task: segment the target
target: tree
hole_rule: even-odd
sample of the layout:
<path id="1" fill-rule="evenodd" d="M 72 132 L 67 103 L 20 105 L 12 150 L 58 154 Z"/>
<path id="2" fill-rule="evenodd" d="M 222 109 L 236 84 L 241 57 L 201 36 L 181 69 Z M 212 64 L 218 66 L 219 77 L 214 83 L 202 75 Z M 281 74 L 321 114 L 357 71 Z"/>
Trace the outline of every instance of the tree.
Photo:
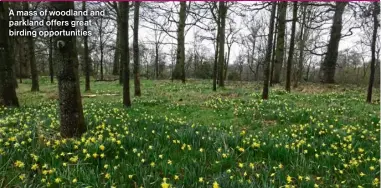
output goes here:
<path id="1" fill-rule="evenodd" d="M 134 76 L 134 80 L 135 96 L 141 96 L 140 82 L 139 67 L 139 45 L 138 40 L 139 34 L 138 36 L 139 26 L 139 12 L 140 2 L 136 1 L 134 4 L 134 18 L 133 37 L 133 48 L 134 54 L 133 52 L 134 70 L 133 68 Z"/>
<path id="2" fill-rule="evenodd" d="M 37 72 L 35 53 L 35 50 L 33 36 L 28 36 L 27 39 L 28 48 L 29 56 L 29 60 L 31 69 L 32 85 L 31 91 L 39 91 L 38 70 Z M 29 3 L 27 2 L 22 2 L 23 7 L 24 11 L 29 11 Z M 30 20 L 30 16 L 25 16 L 25 20 Z M 31 28 L 30 26 L 26 26 L 26 30 L 31 30 Z"/>
<path id="3" fill-rule="evenodd" d="M 240 31 L 240 29 L 236 29 L 233 24 L 234 24 L 234 21 L 231 19 L 229 19 L 229 27 L 228 31 L 229 31 L 227 35 L 226 36 L 227 51 L 227 56 L 225 61 L 224 70 L 224 80 L 226 80 L 227 76 L 228 69 L 230 58 L 231 51 L 233 44 L 237 42 L 236 34 Z"/>
<path id="4" fill-rule="evenodd" d="M 51 83 L 54 83 L 54 75 L 53 60 L 53 40 L 51 36 L 49 39 L 49 55 L 48 59 L 49 63 L 49 72 Z"/>
<path id="5" fill-rule="evenodd" d="M 105 18 L 101 17 L 97 19 L 96 24 L 98 27 L 99 44 L 100 54 L 100 80 L 104 80 L 104 52 L 106 44 L 106 43 L 108 40 L 108 38 L 105 38 L 104 35 L 106 35 L 105 31 L 108 26 L 110 20 L 108 18 L 104 24 L 104 19 Z"/>
<path id="6" fill-rule="evenodd" d="M 218 67 L 219 65 L 218 73 L 219 81 L 218 83 L 220 87 L 224 87 L 224 63 L 225 59 L 224 55 L 225 37 L 225 30 L 226 20 L 227 10 L 228 8 L 225 2 L 220 1 L 219 4 L 219 18 L 220 16 L 219 38 L 220 38 L 219 42 Z"/>
<path id="7" fill-rule="evenodd" d="M 88 41 L 88 37 L 86 34 L 84 37 L 84 53 L 85 71 L 85 91 L 90 91 L 90 63 L 89 54 Z M 85 11 L 86 9 L 86 3 L 84 0 L 82 3 L 82 10 Z M 83 30 L 86 31 L 87 31 L 87 26 L 85 25 Z M 83 17 L 84 21 L 87 21 L 87 17 L 85 16 Z"/>
<path id="8" fill-rule="evenodd" d="M 155 77 L 157 80 L 161 76 L 161 72 L 159 66 L 159 48 L 161 44 L 165 38 L 165 35 L 163 35 L 163 32 L 158 30 L 156 25 L 154 25 L 155 29 L 154 30 L 154 36 L 155 56 Z"/>
<path id="9" fill-rule="evenodd" d="M 184 33 L 186 21 L 186 2 L 181 0 L 180 5 L 179 20 L 178 24 L 177 49 L 176 63 L 175 68 L 172 75 L 173 79 L 181 79 L 184 84 L 185 82 L 185 37 Z"/>
<path id="10" fill-rule="evenodd" d="M 60 125 L 61 135 L 63 137 L 80 137 L 86 130 L 85 122 L 84 119 L 79 82 L 78 69 L 78 63 L 75 51 L 76 45 L 76 40 L 74 36 L 54 36 L 55 48 L 57 67 L 58 88 L 59 98 Z M 74 2 L 52 2 L 51 5 L 56 11 L 69 11 L 70 9 L 74 9 Z M 66 21 L 70 22 L 75 20 L 74 16 L 53 16 L 52 19 L 56 19 L 59 21 Z M 56 26 L 52 29 L 58 31 L 61 30 L 72 31 L 76 29 L 70 26 Z"/>
<path id="11" fill-rule="evenodd" d="M 372 92 L 374 80 L 375 71 L 376 55 L 376 46 L 377 34 L 377 30 L 379 26 L 378 18 L 378 14 L 380 14 L 380 6 L 379 2 L 373 2 L 373 12 L 372 17 L 373 15 L 373 31 L 371 49 L 371 54 L 372 54 L 370 66 L 371 66 L 370 71 L 371 71 L 370 74 L 368 88 L 367 97 L 366 101 L 369 103 L 371 103 L 372 99 Z"/>
<path id="12" fill-rule="evenodd" d="M 120 65 L 120 54 L 121 56 L 120 49 L 121 45 L 120 44 L 120 34 L 121 36 L 120 28 L 121 30 L 120 23 L 120 17 L 121 17 L 118 4 L 117 2 L 109 2 L 114 8 L 116 12 L 117 31 L 116 38 L 116 44 L 114 53 L 113 70 L 112 74 L 114 75 L 118 75 L 120 74 L 120 70 L 119 70 L 121 66 Z"/>
<path id="13" fill-rule="evenodd" d="M 305 44 L 307 36 L 307 33 L 305 25 L 306 25 L 306 18 L 307 14 L 309 18 L 311 12 L 307 13 L 307 2 L 303 2 L 301 3 L 302 7 L 302 19 L 300 25 L 301 29 L 300 27 L 299 44 L 299 56 L 297 70 L 295 74 L 294 86 L 292 87 L 297 88 L 298 86 L 298 82 L 302 81 L 303 71 L 304 53 Z"/>
<path id="14" fill-rule="evenodd" d="M 239 76 L 239 81 L 242 81 L 242 75 L 244 63 L 244 54 L 239 54 L 235 61 L 236 68 L 238 72 Z"/>
<path id="15" fill-rule="evenodd" d="M 330 37 L 329 44 L 328 42 L 327 52 L 322 65 L 321 70 L 322 75 L 321 76 L 321 82 L 324 83 L 334 83 L 334 79 L 338 52 L 339 43 L 341 38 L 342 22 L 342 16 L 344 12 L 345 6 L 349 3 L 347 2 L 336 2 L 335 7 L 335 12 L 333 18 L 333 23 L 331 28 Z"/>
<path id="16" fill-rule="evenodd" d="M 215 45 L 215 51 L 213 67 L 213 91 L 216 91 L 217 82 L 218 60 L 220 36 L 220 16 L 215 16 L 217 15 L 213 12 L 217 9 L 217 2 L 212 2 L 210 10 L 215 21 L 218 29 L 217 28 L 217 33 Z"/>
<path id="17" fill-rule="evenodd" d="M 290 92 L 291 90 L 291 70 L 293 58 L 294 53 L 295 37 L 295 32 L 297 17 L 297 2 L 294 2 L 293 5 L 293 16 L 291 33 L 290 46 L 287 62 L 287 71 L 286 84 L 285 88 L 287 92 Z"/>
<path id="18" fill-rule="evenodd" d="M 130 72 L 129 65 L 130 58 L 129 51 L 129 40 L 128 33 L 129 7 L 129 2 L 120 2 L 121 10 L 120 8 L 121 18 L 121 38 L 120 36 L 121 42 L 121 49 L 124 53 L 121 54 L 121 63 L 123 66 L 123 102 L 124 106 L 129 107 L 131 106 L 130 92 L 129 75 L 129 70 Z"/>
<path id="19" fill-rule="evenodd" d="M 285 50 L 284 46 L 285 29 L 286 23 L 287 3 L 288 2 L 280 2 L 279 5 L 279 19 L 277 27 L 278 34 L 277 35 L 277 39 L 275 56 L 274 67 L 274 73 L 272 79 L 272 83 L 280 83 L 283 60 Z"/>
<path id="20" fill-rule="evenodd" d="M 248 67 L 250 70 L 254 75 L 254 80 L 257 81 L 259 80 L 259 68 L 261 64 L 259 60 L 262 55 L 262 48 L 259 48 L 256 53 L 256 49 L 258 49 L 257 41 L 258 39 L 256 38 L 262 38 L 268 35 L 260 35 L 261 31 L 265 32 L 265 28 L 263 23 L 263 19 L 254 18 L 254 15 L 251 20 L 250 19 L 246 25 L 249 30 L 250 34 L 246 37 L 241 36 L 242 42 L 242 43 L 247 49 L 248 63 Z"/>
<path id="21" fill-rule="evenodd" d="M 270 64 L 272 47 L 273 35 L 274 27 L 275 15 L 276 7 L 276 3 L 274 2 L 270 3 L 272 4 L 270 20 L 269 31 L 267 43 L 266 54 L 264 62 L 264 67 L 265 65 L 264 72 L 264 83 L 262 95 L 262 99 L 268 99 L 269 88 L 270 70 Z"/>
<path id="22" fill-rule="evenodd" d="M 8 9 L 8 2 L 0 2 L 0 105 L 7 106 L 19 107 L 18 99 L 16 93 L 16 88 L 14 82 L 14 75 L 13 68 L 14 60 L 11 56 L 11 51 L 9 41 L 10 41 L 9 36 L 9 27 L 8 20 L 9 22 Z"/>

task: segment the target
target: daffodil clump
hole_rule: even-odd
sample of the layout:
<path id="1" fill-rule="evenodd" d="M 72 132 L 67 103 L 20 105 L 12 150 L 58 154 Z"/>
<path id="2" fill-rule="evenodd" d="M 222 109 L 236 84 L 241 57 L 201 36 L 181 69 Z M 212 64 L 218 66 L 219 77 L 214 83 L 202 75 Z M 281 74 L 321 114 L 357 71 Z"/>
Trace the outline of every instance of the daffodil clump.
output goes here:
<path id="1" fill-rule="evenodd" d="M 56 101 L 47 99 L 43 94 L 39 95 L 17 91 L 23 107 L 11 108 L 0 107 L 0 187 L 17 187 L 27 185 L 34 187 L 157 187 L 165 188 L 186 187 L 211 187 L 215 188 L 236 187 L 379 187 L 380 155 L 380 130 L 379 105 L 366 104 L 363 100 L 364 96 L 356 90 L 341 92 L 324 92 L 316 94 L 293 93 L 287 94 L 276 88 L 271 91 L 270 99 L 266 101 L 260 99 L 260 92 L 254 92 L 255 85 L 229 86 L 215 93 L 210 92 L 210 84 L 205 82 L 195 82 L 184 84 L 161 81 L 145 81 L 141 84 L 144 89 L 142 97 L 133 99 L 133 107 L 129 109 L 124 108 L 119 96 L 102 96 L 106 93 L 120 94 L 122 88 L 117 84 L 93 83 L 93 92 L 100 97 L 84 99 L 84 113 L 88 130 L 81 138 L 63 139 L 59 133 L 59 118 Z M 44 91 L 55 92 L 53 85 L 45 84 L 40 88 Z M 20 84 L 21 89 L 30 85 Z"/>

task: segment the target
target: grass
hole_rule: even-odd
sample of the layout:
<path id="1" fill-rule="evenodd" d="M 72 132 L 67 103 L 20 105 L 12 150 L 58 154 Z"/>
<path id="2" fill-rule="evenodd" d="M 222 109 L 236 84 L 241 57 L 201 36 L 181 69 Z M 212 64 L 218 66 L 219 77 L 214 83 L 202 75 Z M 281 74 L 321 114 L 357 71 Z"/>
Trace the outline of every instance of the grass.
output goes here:
<path id="1" fill-rule="evenodd" d="M 35 93 L 30 92 L 30 83 L 27 79 L 19 87 L 17 92 L 22 105 L 19 109 L 0 108 L 0 187 L 164 187 L 169 184 L 174 187 L 264 187 L 378 187 L 380 173 L 380 131 L 379 104 L 365 104 L 364 88 L 352 88 L 337 86 L 305 85 L 291 94 L 284 92 L 280 86 L 271 87 L 270 100 L 266 101 L 261 100 L 261 83 L 228 83 L 227 87 L 216 92 L 211 91 L 211 81 L 189 81 L 185 85 L 178 82 L 142 80 L 143 97 L 133 98 L 133 108 L 127 109 L 122 106 L 121 86 L 116 82 L 92 82 L 92 91 L 82 95 L 93 96 L 83 98 L 84 113 L 88 128 L 88 132 L 78 139 L 62 139 L 59 135 L 59 118 L 57 110 L 57 86 L 42 78 L 41 83 L 41 92 Z"/>

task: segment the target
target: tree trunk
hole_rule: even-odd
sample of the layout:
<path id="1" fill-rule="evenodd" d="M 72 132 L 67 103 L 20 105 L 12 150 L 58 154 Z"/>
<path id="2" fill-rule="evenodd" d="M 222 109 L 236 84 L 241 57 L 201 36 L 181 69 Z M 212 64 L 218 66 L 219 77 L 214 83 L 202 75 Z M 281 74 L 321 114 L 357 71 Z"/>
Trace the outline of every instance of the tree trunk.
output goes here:
<path id="1" fill-rule="evenodd" d="M 307 11 L 306 13 L 307 6 L 306 2 L 302 2 L 301 4 L 303 9 L 302 13 L 302 17 L 300 33 L 299 40 L 299 53 L 298 66 L 295 79 L 294 82 L 294 86 L 292 87 L 296 88 L 298 87 L 298 83 L 302 81 L 303 71 L 304 54 L 304 50 L 306 38 L 307 37 L 306 34 L 305 27 L 306 17 Z"/>
<path id="2" fill-rule="evenodd" d="M 123 58 L 120 58 L 120 63 L 119 72 L 120 70 L 119 79 L 119 84 L 121 84 L 121 86 L 124 82 L 124 62 L 123 64 L 121 59 Z M 122 44 L 120 45 L 121 49 L 122 51 L 123 49 Z M 120 37 L 121 39 L 120 40 L 123 38 L 121 37 Z M 122 33 L 121 35 L 123 35 Z M 122 54 L 121 55 L 122 57 Z"/>
<path id="3" fill-rule="evenodd" d="M 159 46 L 157 42 L 155 45 L 155 76 L 157 80 L 159 77 L 159 56 L 158 58 L 159 54 Z"/>
<path id="4" fill-rule="evenodd" d="M 0 2 L 0 106 L 8 106 L 19 107 L 18 99 L 16 93 L 16 89 L 14 84 L 14 80 L 13 69 L 12 67 L 14 63 L 11 54 L 9 34 L 9 27 L 8 20 L 9 22 L 8 9 L 8 2 Z"/>
<path id="5" fill-rule="evenodd" d="M 275 16 L 276 6 L 276 2 L 272 2 L 272 7 L 270 19 L 269 31 L 267 45 L 265 60 L 264 65 L 264 83 L 262 95 L 262 99 L 267 100 L 268 98 L 269 88 L 270 70 L 270 64 L 272 47 L 273 37 L 274 28 Z"/>
<path id="6" fill-rule="evenodd" d="M 228 57 L 226 58 L 225 59 L 224 70 L 224 74 L 223 79 L 226 81 L 229 64 L 230 54 L 231 50 L 230 52 L 231 48 L 229 47 L 228 46 L 228 51 L 226 56 Z"/>
<path id="7" fill-rule="evenodd" d="M 31 69 L 30 68 L 31 72 L 32 84 L 31 91 L 39 91 L 39 90 L 38 71 L 37 71 L 35 54 L 33 36 L 28 36 L 27 39 L 28 48 L 29 56 L 29 61 Z M 28 2 L 22 2 L 23 7 L 24 11 L 29 11 L 29 6 Z M 26 30 L 31 31 L 31 27 L 29 26 L 25 26 Z M 30 16 L 25 16 L 25 20 L 30 20 Z"/>
<path id="8" fill-rule="evenodd" d="M 275 56 L 276 55 L 274 64 L 274 68 L 273 83 L 280 83 L 281 73 L 282 71 L 283 59 L 285 51 L 285 40 L 284 42 L 285 34 L 286 22 L 287 6 L 287 2 L 280 2 L 279 7 L 279 18 L 277 30 L 278 31 Z"/>
<path id="9" fill-rule="evenodd" d="M 294 2 L 293 5 L 293 14 L 292 27 L 290 43 L 290 47 L 287 62 L 287 73 L 286 84 L 285 88 L 287 92 L 290 92 L 291 90 L 291 70 L 293 58 L 295 41 L 295 30 L 297 18 L 297 2 Z"/>
<path id="10" fill-rule="evenodd" d="M 342 22 L 342 16 L 344 12 L 345 6 L 349 3 L 347 2 L 336 2 L 336 4 L 335 9 L 336 7 L 335 13 L 333 18 L 333 22 L 330 34 L 330 38 L 329 43 L 327 48 L 327 52 L 322 65 L 321 70 L 322 68 L 321 82 L 324 83 L 334 83 L 334 79 L 337 60 L 339 43 L 341 38 Z"/>
<path id="11" fill-rule="evenodd" d="M 277 43 L 277 39 L 276 38 L 277 34 L 275 33 L 274 32 L 273 37 L 274 37 L 272 43 L 273 44 L 272 47 L 271 65 L 270 68 L 270 79 L 269 77 L 270 86 L 273 86 L 273 77 L 274 73 L 275 55 L 276 46 L 275 44 Z M 277 27 L 278 22 L 277 24 L 276 22 L 275 26 Z"/>
<path id="12" fill-rule="evenodd" d="M 133 38 L 133 48 L 134 54 L 133 52 L 134 67 L 134 71 L 133 69 L 134 75 L 134 80 L 135 96 L 141 96 L 140 82 L 139 67 L 139 47 L 138 40 L 139 22 L 139 10 L 140 2 L 136 1 L 134 4 L 134 19 Z"/>
<path id="13" fill-rule="evenodd" d="M 122 40 L 129 40 L 124 38 L 123 38 L 125 34 L 121 31 L 125 31 L 122 27 L 122 21 L 126 15 L 124 15 L 128 13 L 123 13 L 122 15 L 122 7 L 121 2 L 118 2 L 119 14 L 119 19 L 118 26 L 120 30 L 119 42 L 119 46 L 122 53 L 120 54 L 119 67 L 119 83 L 120 85 L 124 85 L 124 64 L 122 61 L 122 54 L 124 54 L 126 52 L 123 46 L 124 45 L 124 41 Z M 127 43 L 127 49 L 128 47 L 128 41 Z M 129 94 L 129 88 L 128 90 L 128 96 Z M 128 28 L 127 29 L 128 31 Z"/>
<path id="14" fill-rule="evenodd" d="M 256 36 L 254 36 L 253 39 L 252 43 L 253 47 L 252 48 L 251 61 L 251 65 L 254 65 L 254 58 L 256 43 Z M 258 81 L 258 76 L 259 62 L 257 62 L 257 63 L 254 74 L 255 74 L 254 77 L 255 81 Z"/>
<path id="15" fill-rule="evenodd" d="M 186 2 L 181 0 L 180 4 L 179 21 L 178 25 L 177 48 L 177 52 L 176 63 L 175 68 L 172 75 L 173 79 L 181 79 L 184 84 L 185 82 L 185 38 L 184 34 L 186 17 Z"/>
<path id="16" fill-rule="evenodd" d="M 213 91 L 216 91 L 217 79 L 218 63 L 219 46 L 219 30 L 217 33 L 216 43 L 215 50 L 214 64 L 213 69 Z"/>
<path id="17" fill-rule="evenodd" d="M 13 82 L 15 83 L 13 83 L 16 89 L 18 88 L 18 84 L 16 74 L 16 65 L 15 61 L 16 62 L 14 46 L 15 46 L 15 38 L 9 38 L 9 51 L 11 59 L 12 64 L 13 78 Z"/>
<path id="18" fill-rule="evenodd" d="M 101 58 L 100 56 L 100 80 L 104 80 L 104 70 L 103 63 L 104 55 L 103 53 L 104 49 L 103 40 L 102 42 L 103 35 L 102 30 L 103 32 L 103 21 L 102 17 L 100 18 L 101 22 L 100 20 L 99 36 L 99 40 L 100 54 Z"/>
<path id="19" fill-rule="evenodd" d="M 49 39 L 49 71 L 50 79 L 51 83 L 54 83 L 54 75 L 53 60 L 53 40 L 51 36 Z"/>
<path id="20" fill-rule="evenodd" d="M 130 92 L 129 73 L 129 60 L 130 62 L 129 45 L 128 28 L 129 22 L 128 24 L 129 18 L 129 2 L 120 2 L 121 8 L 121 47 L 123 53 L 121 55 L 121 64 L 123 64 L 123 102 L 124 106 L 129 107 L 131 106 Z"/>
<path id="21" fill-rule="evenodd" d="M 23 64 L 21 63 L 23 62 L 22 57 L 24 56 L 20 55 L 19 56 L 20 53 L 17 54 L 19 55 L 18 61 L 19 59 L 19 82 L 22 83 L 22 76 L 23 78 L 22 68 Z M 21 48 L 19 48 L 18 51 L 19 52 L 20 52 Z"/>
<path id="22" fill-rule="evenodd" d="M 120 27 L 120 12 L 118 12 L 117 15 L 117 32 L 116 45 L 114 53 L 113 70 L 113 75 L 118 75 L 119 73 L 120 57 L 120 34 L 121 36 Z"/>
<path id="23" fill-rule="evenodd" d="M 55 41 L 55 48 L 57 67 L 58 88 L 59 96 L 60 122 L 61 137 L 80 137 L 86 130 L 85 122 L 84 120 L 82 103 L 79 83 L 78 68 L 78 63 L 75 51 L 76 49 L 76 38 L 73 36 L 60 36 L 54 37 Z M 74 2 L 52 2 L 50 5 L 58 11 L 67 11 L 74 8 Z M 53 16 L 52 19 L 56 19 L 60 21 L 66 21 L 70 22 L 75 20 L 74 16 Z M 70 26 L 54 26 L 55 31 L 61 30 L 72 31 L 76 29 Z"/>
<path id="24" fill-rule="evenodd" d="M 312 58 L 310 58 L 310 61 L 307 68 L 306 73 L 306 82 L 310 81 L 309 80 L 309 76 L 311 64 Z"/>
<path id="25" fill-rule="evenodd" d="M 219 50 L 220 54 L 219 52 L 218 64 L 220 68 L 219 69 L 219 75 L 218 73 L 219 79 L 219 83 L 218 83 L 220 87 L 224 87 L 224 76 L 223 78 L 224 72 L 224 56 L 225 36 L 225 29 L 226 21 L 227 9 L 226 2 L 219 2 L 219 7 L 220 25 L 220 33 Z"/>
<path id="26" fill-rule="evenodd" d="M 373 10 L 373 26 L 374 24 L 373 33 L 371 47 L 371 52 L 372 54 L 370 67 L 370 73 L 368 89 L 366 102 L 371 103 L 372 99 L 372 92 L 374 80 L 375 71 L 376 55 L 376 49 L 377 31 L 379 25 L 377 16 L 380 12 L 380 6 L 379 2 L 373 2 L 374 7 Z"/>
<path id="27" fill-rule="evenodd" d="M 86 34 L 84 37 L 84 52 L 85 70 L 85 91 L 90 91 L 90 61 L 89 56 L 88 41 L 88 37 Z M 85 11 L 86 9 L 86 3 L 84 0 L 82 3 L 82 10 Z M 83 17 L 84 21 L 87 21 L 87 17 L 85 16 Z M 84 31 L 87 31 L 87 26 L 84 26 Z"/>
<path id="28" fill-rule="evenodd" d="M 219 15 L 216 19 L 217 28 L 217 33 L 215 47 L 215 52 L 213 68 L 213 91 L 216 91 L 217 81 L 218 62 L 219 47 L 220 33 L 220 19 Z M 216 3 L 215 1 L 214 3 Z"/>
<path id="29" fill-rule="evenodd" d="M 258 61 L 255 69 L 255 80 L 258 81 L 259 81 L 259 70 L 260 64 Z"/>

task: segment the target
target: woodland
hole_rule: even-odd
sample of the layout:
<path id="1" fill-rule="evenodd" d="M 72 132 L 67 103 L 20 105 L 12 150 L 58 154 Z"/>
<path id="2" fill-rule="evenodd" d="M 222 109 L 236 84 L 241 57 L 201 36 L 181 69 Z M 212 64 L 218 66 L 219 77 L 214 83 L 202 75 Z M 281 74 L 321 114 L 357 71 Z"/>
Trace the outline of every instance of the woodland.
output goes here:
<path id="1" fill-rule="evenodd" d="M 262 187 L 380 187 L 380 181 L 380 2 L 243 2 L 196 2 L 190 1 L 170 2 L 87 2 L 8 2 L 0 1 L 0 187 L 211 187 L 215 188 Z M 104 16 L 85 14 L 76 16 L 27 14 L 10 16 L 10 10 L 29 12 L 42 10 L 63 11 L 106 11 Z M 43 31 L 52 32 L 66 31 L 87 33 L 80 36 L 11 36 L 18 29 L 33 32 Z M 19 27 L 15 24 L 26 20 L 76 23 L 80 24 Z"/>

